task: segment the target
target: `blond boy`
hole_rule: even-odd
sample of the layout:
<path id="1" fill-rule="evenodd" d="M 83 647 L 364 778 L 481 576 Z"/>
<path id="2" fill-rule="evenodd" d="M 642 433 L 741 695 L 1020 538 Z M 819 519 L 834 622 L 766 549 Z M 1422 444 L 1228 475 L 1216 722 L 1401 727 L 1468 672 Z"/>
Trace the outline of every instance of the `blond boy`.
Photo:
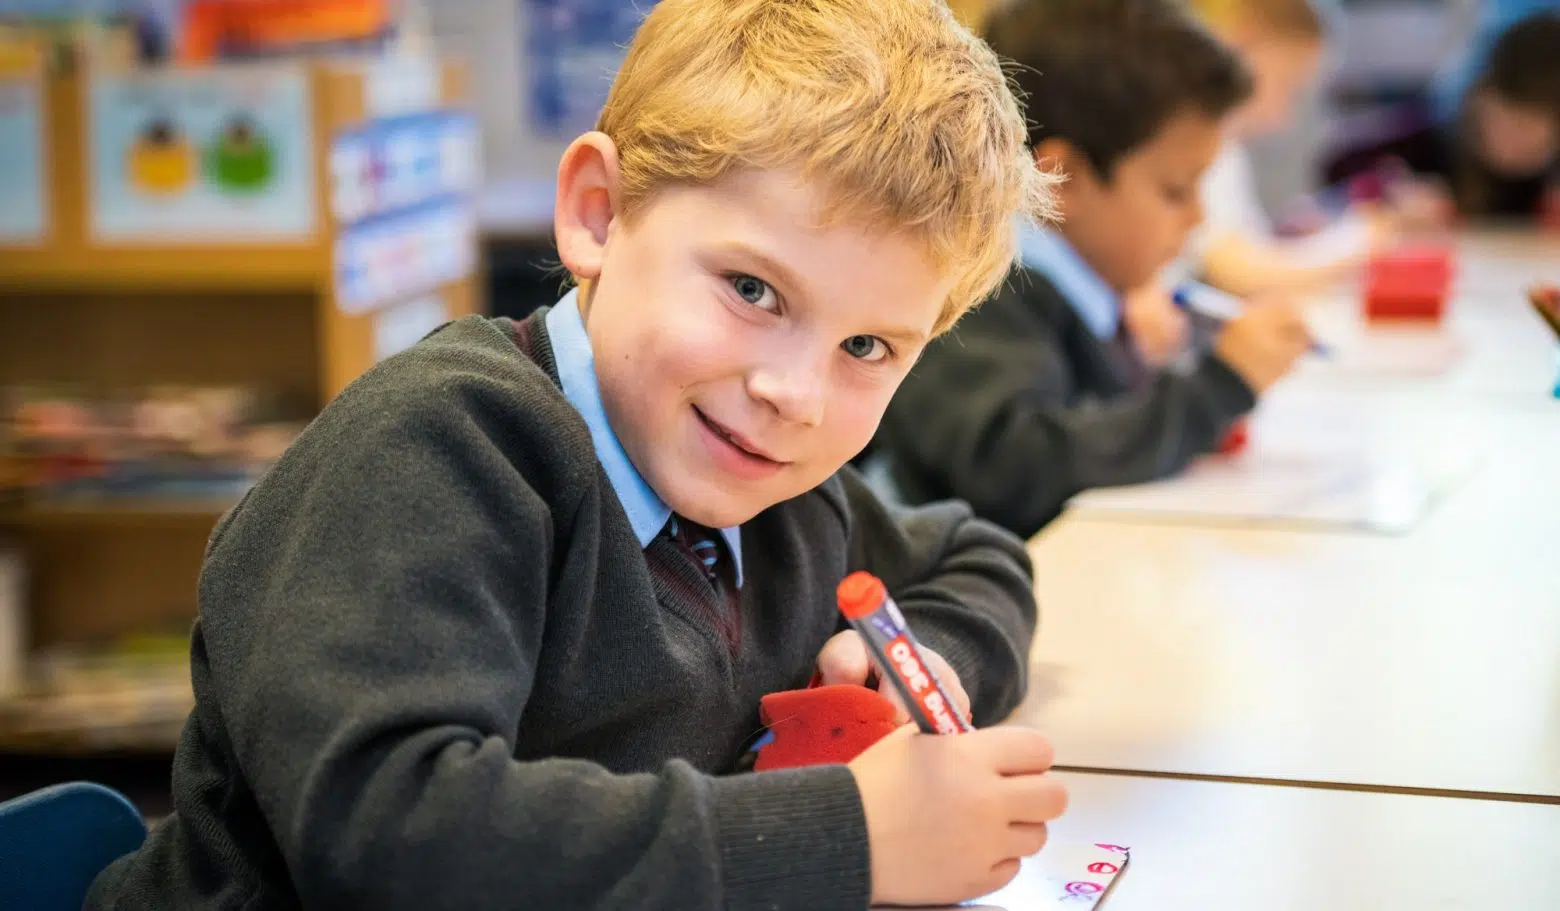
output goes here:
<path id="1" fill-rule="evenodd" d="M 1012 219 L 1044 208 L 1047 185 L 1024 148 L 1025 126 L 994 55 L 953 21 L 941 0 L 662 0 L 634 39 L 598 127 L 572 144 L 559 166 L 556 241 L 581 289 L 520 324 L 469 317 L 372 370 L 335 401 L 212 536 L 191 660 L 198 702 L 175 758 L 175 814 L 97 881 L 89 908 L 409 908 L 861 909 L 870 902 L 947 903 L 978 896 L 1008 881 L 1065 804 L 1043 737 L 1010 727 L 939 739 L 902 730 L 843 766 L 731 775 L 757 732 L 760 696 L 805 686 L 816 670 L 829 682 L 868 682 L 862 644 L 840 628 L 831 593 L 849 570 L 880 574 L 979 725 L 997 721 L 1018 703 L 1036 613 L 1021 544 L 953 504 L 891 515 L 843 465 L 864 446 L 921 348 L 1000 281 L 1013 259 Z"/>

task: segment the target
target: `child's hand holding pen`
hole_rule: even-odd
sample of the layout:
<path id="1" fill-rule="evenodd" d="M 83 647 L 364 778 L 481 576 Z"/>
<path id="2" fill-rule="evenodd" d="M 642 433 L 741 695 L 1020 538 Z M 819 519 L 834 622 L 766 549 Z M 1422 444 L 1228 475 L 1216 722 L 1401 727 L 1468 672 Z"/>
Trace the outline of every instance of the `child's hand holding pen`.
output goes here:
<path id="1" fill-rule="evenodd" d="M 1146 286 L 1124 296 L 1122 304 L 1122 318 L 1130 330 L 1131 338 L 1139 354 L 1149 366 L 1157 368 L 1170 364 L 1186 347 L 1191 334 L 1191 325 L 1185 310 L 1175 303 L 1172 295 L 1155 281 Z"/>
<path id="2" fill-rule="evenodd" d="M 950 905 L 995 892 L 1018 874 L 1022 859 L 1040 851 L 1047 841 L 1047 824 L 1062 814 L 1068 804 L 1065 786 L 1048 774 L 1054 757 L 1050 743 L 1036 731 L 1012 725 L 974 731 L 960 714 L 962 689 L 953 689 L 957 678 L 920 645 L 881 581 L 865 573 L 855 573 L 839 585 L 839 607 L 859 635 L 832 640 L 848 675 L 866 674 L 852 652 L 859 645 L 883 677 L 899 690 L 916 721 L 870 747 L 848 765 L 861 797 L 867 828 L 873 904 Z"/>
<path id="3" fill-rule="evenodd" d="M 1224 322 L 1215 340 L 1215 353 L 1258 394 L 1263 393 L 1291 370 L 1296 362 L 1309 351 L 1326 357 L 1328 350 L 1314 339 L 1298 308 L 1286 298 L 1272 297 L 1246 303 L 1204 286 L 1188 285 L 1176 290 L 1175 298 L 1179 306 Z"/>
<path id="4" fill-rule="evenodd" d="M 1009 724 L 952 736 L 926 735 L 907 725 L 867 749 L 848 765 L 860 793 L 867 826 L 873 904 L 950 905 L 989 894 L 1003 887 L 1017 875 L 1022 859 L 1042 850 L 1047 840 L 1047 823 L 1062 815 L 1068 802 L 1065 786 L 1049 773 L 1053 757 L 1051 745 L 1038 731 Z"/>
<path id="5" fill-rule="evenodd" d="M 847 630 L 832 637 L 820 653 L 817 664 L 820 683 L 824 685 L 847 684 L 873 686 L 896 707 L 897 721 L 901 724 L 909 723 L 912 719 L 904 701 L 890 681 L 877 675 L 861 635 L 854 630 Z M 945 689 L 964 718 L 970 719 L 971 701 L 952 666 L 933 650 L 922 648 L 920 652 L 926 663 Z"/>

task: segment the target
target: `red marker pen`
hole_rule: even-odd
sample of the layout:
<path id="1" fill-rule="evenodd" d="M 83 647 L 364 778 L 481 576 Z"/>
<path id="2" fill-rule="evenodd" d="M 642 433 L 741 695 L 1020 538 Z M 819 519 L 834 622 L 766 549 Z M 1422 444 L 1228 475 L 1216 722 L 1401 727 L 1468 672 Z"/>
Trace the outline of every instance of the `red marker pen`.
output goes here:
<path id="1" fill-rule="evenodd" d="M 913 719 L 922 731 L 929 734 L 954 734 L 973 730 L 925 661 L 919 646 L 895 602 L 889 597 L 882 581 L 867 572 L 855 572 L 842 581 L 837 590 L 838 608 L 862 637 L 881 674 L 893 683 Z"/>

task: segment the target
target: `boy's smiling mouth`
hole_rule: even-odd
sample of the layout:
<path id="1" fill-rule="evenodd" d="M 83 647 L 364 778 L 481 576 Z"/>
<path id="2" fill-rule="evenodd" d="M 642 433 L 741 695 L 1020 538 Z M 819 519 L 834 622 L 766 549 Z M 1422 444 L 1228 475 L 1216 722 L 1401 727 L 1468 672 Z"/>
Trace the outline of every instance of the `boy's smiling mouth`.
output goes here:
<path id="1" fill-rule="evenodd" d="M 788 463 L 777 459 L 735 431 L 712 419 L 697 406 L 693 404 L 692 409 L 717 460 L 723 468 L 739 475 L 753 479 L 766 476 L 786 466 Z"/>

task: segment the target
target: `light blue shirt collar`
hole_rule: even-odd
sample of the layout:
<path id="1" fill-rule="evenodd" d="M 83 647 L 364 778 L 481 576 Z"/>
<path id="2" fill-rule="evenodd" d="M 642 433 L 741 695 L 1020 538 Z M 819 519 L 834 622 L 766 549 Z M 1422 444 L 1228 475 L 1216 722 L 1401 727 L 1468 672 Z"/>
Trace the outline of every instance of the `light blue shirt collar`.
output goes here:
<path id="1" fill-rule="evenodd" d="M 648 484 L 631 462 L 609 422 L 602 402 L 591 343 L 578 304 L 578 289 L 569 291 L 546 315 L 545 324 L 565 398 L 583 418 L 590 431 L 596 455 L 628 517 L 641 547 L 647 547 L 664 529 L 672 514 L 671 509 Z M 719 530 L 733 558 L 739 588 L 743 580 L 739 526 Z"/>
<path id="2" fill-rule="evenodd" d="M 1026 223 L 1019 227 L 1019 241 L 1021 261 L 1026 268 L 1042 273 L 1054 284 L 1093 333 L 1100 338 L 1114 338 L 1118 332 L 1120 319 L 1120 303 L 1118 295 L 1060 234 L 1050 229 Z"/>

